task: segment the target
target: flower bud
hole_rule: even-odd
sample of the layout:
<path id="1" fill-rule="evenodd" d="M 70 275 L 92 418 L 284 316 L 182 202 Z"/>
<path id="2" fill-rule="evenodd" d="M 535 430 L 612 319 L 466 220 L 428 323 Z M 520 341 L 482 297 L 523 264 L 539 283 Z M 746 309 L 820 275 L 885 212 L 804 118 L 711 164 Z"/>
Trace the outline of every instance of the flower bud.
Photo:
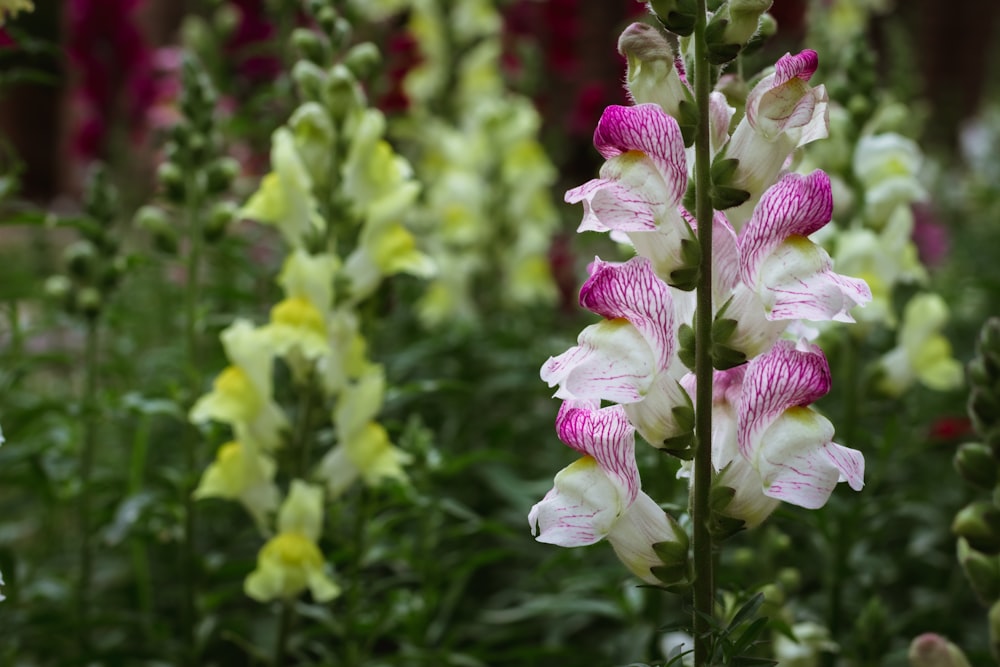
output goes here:
<path id="1" fill-rule="evenodd" d="M 953 462 L 957 471 L 962 478 L 969 483 L 987 490 L 992 489 L 997 483 L 997 463 L 990 448 L 983 444 L 970 442 L 962 445 L 955 454 Z"/>
<path id="2" fill-rule="evenodd" d="M 1000 510 L 989 501 L 976 501 L 968 505 L 957 514 L 952 525 L 952 531 L 958 536 L 966 539 L 972 548 L 989 555 L 1000 553 Z"/>
<path id="3" fill-rule="evenodd" d="M 933 633 L 926 633 L 914 638 L 910 645 L 908 655 L 910 667 L 970 667 L 969 663 L 962 651 L 955 645 L 943 637 Z"/>
<path id="4" fill-rule="evenodd" d="M 95 246 L 91 242 L 84 240 L 80 240 L 71 244 L 64 250 L 63 257 L 70 274 L 74 277 L 80 280 L 86 280 L 94 275 L 96 268 L 96 264 L 98 257 Z"/>
<path id="5" fill-rule="evenodd" d="M 979 600 L 984 604 L 989 605 L 1000 598 L 1000 557 L 985 555 L 971 548 L 965 539 L 960 538 L 957 542 L 957 558 L 971 587 Z"/>
<path id="6" fill-rule="evenodd" d="M 154 206 L 144 206 L 135 213 L 134 224 L 151 235 L 156 248 L 162 252 L 172 254 L 177 251 L 178 243 L 177 233 L 163 210 Z"/>
<path id="7" fill-rule="evenodd" d="M 693 32 L 697 7 L 695 0 L 650 0 L 648 4 L 661 23 L 670 31 L 681 36 L 689 35 Z"/>
<path id="8" fill-rule="evenodd" d="M 164 162 L 159 167 L 157 173 L 157 177 L 164 191 L 165 198 L 172 203 L 181 204 L 185 201 L 186 188 L 185 177 L 183 172 L 175 162 Z"/>
<path id="9" fill-rule="evenodd" d="M 682 82 L 675 66 L 673 50 L 663 34 L 653 26 L 643 23 L 632 23 L 621 35 L 618 42 L 618 52 L 627 59 L 626 86 L 635 104 L 656 103 L 675 119 L 681 120 L 679 104 L 690 97 Z"/>
<path id="10" fill-rule="evenodd" d="M 72 295 L 73 285 L 69 278 L 63 275 L 53 275 L 46 280 L 44 286 L 44 292 L 47 298 L 60 303 L 65 309 L 70 310 L 72 305 Z"/>
<path id="11" fill-rule="evenodd" d="M 309 29 L 305 28 L 297 28 L 292 32 L 291 39 L 294 46 L 304 59 L 310 61 L 319 65 L 323 65 L 327 60 L 327 54 L 324 43 L 316 33 Z"/>
<path id="12" fill-rule="evenodd" d="M 323 93 L 323 99 L 332 116 L 339 119 L 344 117 L 353 109 L 361 105 L 361 94 L 358 88 L 357 81 L 351 71 L 344 64 L 337 64 L 328 71 Z"/>
<path id="13" fill-rule="evenodd" d="M 355 45 L 345 54 L 343 61 L 344 65 L 354 74 L 357 79 L 362 80 L 367 79 L 374 74 L 381 60 L 381 54 L 377 46 L 369 40 Z"/>
<path id="14" fill-rule="evenodd" d="M 224 201 L 215 203 L 210 211 L 204 227 L 202 231 L 204 239 L 211 243 L 219 240 L 224 236 L 228 227 L 235 219 L 237 215 L 238 207 L 232 202 Z"/>
<path id="15" fill-rule="evenodd" d="M 233 181 L 240 172 L 240 165 L 233 157 L 221 157 L 209 164 L 205 172 L 205 186 L 206 194 L 211 195 L 216 195 L 226 191 L 231 185 Z"/>
<path id="16" fill-rule="evenodd" d="M 94 318 L 99 314 L 103 304 L 103 299 L 101 293 L 96 287 L 91 286 L 87 286 L 78 290 L 75 295 L 75 308 L 81 313 L 89 318 Z"/>
<path id="17" fill-rule="evenodd" d="M 727 4 L 730 21 L 724 33 L 725 41 L 732 43 L 745 44 L 758 29 L 759 23 L 763 14 L 769 10 L 772 4 L 772 0 L 732 0 Z"/>
<path id="18" fill-rule="evenodd" d="M 324 86 L 326 82 L 326 73 L 316 64 L 306 60 L 301 60 L 296 62 L 292 69 L 292 77 L 298 87 L 300 96 L 304 99 L 316 101 L 321 99 Z"/>

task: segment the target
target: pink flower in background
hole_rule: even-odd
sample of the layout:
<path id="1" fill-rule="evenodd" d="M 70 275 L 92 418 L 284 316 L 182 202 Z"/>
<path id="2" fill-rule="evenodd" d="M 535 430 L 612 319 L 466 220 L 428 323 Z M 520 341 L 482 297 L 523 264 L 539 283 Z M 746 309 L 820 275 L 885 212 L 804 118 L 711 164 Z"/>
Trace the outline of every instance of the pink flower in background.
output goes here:
<path id="1" fill-rule="evenodd" d="M 72 96 L 75 122 L 73 146 L 77 155 L 85 159 L 97 157 L 103 152 L 109 129 L 119 111 L 124 113 L 133 132 L 141 132 L 144 127 L 146 111 L 157 97 L 153 52 L 134 20 L 141 0 L 69 0 L 66 5 L 67 33 L 67 52 L 75 83 Z"/>
<path id="2" fill-rule="evenodd" d="M 914 225 L 912 235 L 913 241 L 917 248 L 921 263 L 930 268 L 939 267 L 945 262 L 950 252 L 950 236 L 948 230 L 938 217 L 931 205 L 924 203 L 914 203 L 912 207 L 914 218 Z"/>
<path id="3" fill-rule="evenodd" d="M 264 47 L 270 45 L 276 36 L 276 29 L 273 23 L 267 19 L 263 0 L 231 0 L 231 4 L 239 11 L 240 19 L 233 34 L 225 45 L 226 54 L 235 62 L 239 74 L 251 83 L 273 81 L 282 71 L 282 60 L 272 52 L 266 51 Z"/>

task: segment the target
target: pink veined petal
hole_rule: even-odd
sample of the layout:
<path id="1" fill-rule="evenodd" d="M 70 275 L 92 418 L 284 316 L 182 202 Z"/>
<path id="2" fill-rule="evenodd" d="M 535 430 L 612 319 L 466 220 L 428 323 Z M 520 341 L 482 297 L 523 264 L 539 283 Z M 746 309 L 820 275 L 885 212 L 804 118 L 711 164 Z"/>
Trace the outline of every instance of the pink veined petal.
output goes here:
<path id="1" fill-rule="evenodd" d="M 609 263 L 596 258 L 591 267 L 591 275 L 581 288 L 580 305 L 608 319 L 622 318 L 628 321 L 641 333 L 656 356 L 658 370 L 666 369 L 670 363 L 674 348 L 673 329 L 673 304 L 669 287 L 655 275 L 650 260 L 644 257 L 634 257 L 624 263 Z"/>
<path id="2" fill-rule="evenodd" d="M 735 108 L 729 105 L 724 94 L 718 91 L 713 91 L 710 95 L 709 101 L 710 133 L 710 141 L 713 153 L 719 151 L 729 139 L 729 128 L 731 120 L 735 112 Z"/>
<path id="3" fill-rule="evenodd" d="M 831 377 L 827 360 L 818 346 L 807 344 L 806 350 L 798 350 L 791 341 L 778 340 L 768 352 L 752 359 L 748 364 L 738 408 L 738 442 L 740 450 L 747 459 L 754 461 L 760 437 L 788 408 L 808 405 L 827 393 L 831 385 Z"/>
<path id="4" fill-rule="evenodd" d="M 570 447 L 594 459 L 608 478 L 619 487 L 626 508 L 635 500 L 640 488 L 639 474 L 635 459 L 635 430 L 629 421 L 622 406 L 617 405 L 599 409 L 575 407 L 569 406 L 560 410 L 556 423 L 558 437 Z"/>
<path id="5" fill-rule="evenodd" d="M 564 399 L 600 399 L 621 403 L 632 403 L 643 399 L 657 371 L 656 357 L 641 333 L 625 319 L 603 321 L 585 328 L 578 337 L 578 345 L 558 356 L 550 358 L 541 368 L 541 378 L 551 386 L 560 385 L 554 396 Z"/>
<path id="6" fill-rule="evenodd" d="M 833 428 L 829 421 L 809 408 L 795 407 L 790 409 L 763 434 L 759 452 L 754 462 L 759 472 L 767 496 L 810 509 L 815 509 L 824 505 L 838 482 L 847 480 L 855 491 L 863 488 L 864 461 L 861 453 L 832 442 Z"/>
<path id="7" fill-rule="evenodd" d="M 817 321 L 830 320 L 848 322 L 854 322 L 849 310 L 858 305 L 866 305 L 872 298 L 871 291 L 865 281 L 837 274 L 832 269 L 832 261 L 823 249 L 804 237 L 794 236 L 779 246 L 762 264 L 759 271 L 757 290 L 767 309 L 767 320 L 784 320 L 803 319 Z"/>
<path id="8" fill-rule="evenodd" d="M 713 293 L 717 308 L 721 305 L 736 286 L 740 280 L 740 251 L 737 234 L 723 213 L 715 212 L 713 220 Z"/>
<path id="9" fill-rule="evenodd" d="M 818 55 L 816 51 L 810 49 L 806 49 L 795 55 L 787 53 L 778 60 L 775 66 L 775 72 L 772 87 L 779 86 L 796 77 L 804 81 L 808 81 L 818 68 Z"/>
<path id="10" fill-rule="evenodd" d="M 589 231 L 605 232 L 614 230 L 625 231 L 649 231 L 658 228 L 654 208 L 662 205 L 662 202 L 652 200 L 641 191 L 629 187 L 614 180 L 601 178 L 592 180 L 566 192 L 564 199 L 568 203 L 577 203 L 582 201 L 584 206 L 584 216 L 577 230 L 578 232 Z"/>
<path id="11" fill-rule="evenodd" d="M 830 179 L 824 172 L 817 170 L 806 176 L 795 174 L 786 174 L 780 181 L 765 192 L 753 212 L 751 218 L 742 229 L 739 236 L 741 259 L 740 271 L 741 279 L 750 285 L 756 285 L 759 266 L 769 254 L 789 237 L 793 235 L 807 236 L 824 226 L 831 218 L 833 205 Z"/>
<path id="12" fill-rule="evenodd" d="M 686 158 L 683 139 L 677 121 L 666 113 L 658 104 L 647 103 L 634 106 L 610 105 L 603 113 L 594 134 L 594 144 L 603 157 L 608 159 L 629 151 L 640 151 L 648 156 L 660 172 L 669 190 L 674 206 L 679 202 L 687 188 Z"/>
<path id="13" fill-rule="evenodd" d="M 582 457 L 556 474 L 553 488 L 530 510 L 528 518 L 533 534 L 537 533 L 537 541 L 565 547 L 583 546 L 598 542 L 605 537 L 624 510 L 618 487 L 606 476 L 595 460 L 589 457 Z"/>

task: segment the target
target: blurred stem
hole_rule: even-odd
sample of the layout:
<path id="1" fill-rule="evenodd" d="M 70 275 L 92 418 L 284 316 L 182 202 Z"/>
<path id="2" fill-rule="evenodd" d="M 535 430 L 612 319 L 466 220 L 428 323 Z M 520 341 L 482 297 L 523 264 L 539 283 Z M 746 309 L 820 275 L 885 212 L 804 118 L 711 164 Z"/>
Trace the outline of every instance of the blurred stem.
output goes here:
<path id="1" fill-rule="evenodd" d="M 83 433 L 79 465 L 81 492 L 78 507 L 78 521 L 80 534 L 79 573 L 77 596 L 77 606 L 79 629 L 78 639 L 81 655 L 85 655 L 89 652 L 90 642 L 90 624 L 89 603 L 92 568 L 92 552 L 90 524 L 91 490 L 91 483 L 97 423 L 98 357 L 99 335 L 96 316 L 88 319 L 85 336 L 84 369 L 84 384 L 82 400 L 83 418 Z"/>
<path id="2" fill-rule="evenodd" d="M 280 667 L 285 664 L 288 640 L 290 635 L 295 616 L 294 600 L 286 598 L 282 600 L 282 607 L 279 619 L 279 624 L 275 647 L 275 651 L 273 663 L 275 667 Z"/>
<path id="3" fill-rule="evenodd" d="M 706 27 L 706 0 L 697 0 L 693 38 L 695 51 L 694 70 L 695 102 L 700 116 L 695 141 L 695 169 L 696 215 L 701 256 L 699 281 L 697 292 L 695 371 L 697 380 L 696 393 L 696 429 L 697 443 L 694 461 L 694 477 L 692 507 L 692 522 L 694 582 L 694 605 L 693 618 L 695 667 L 702 667 L 709 664 L 711 657 L 711 622 L 714 606 L 713 544 L 709 529 L 712 474 L 712 428 L 713 368 L 711 356 L 712 298 L 712 225 L 713 211 L 710 196 L 710 145 L 709 122 L 710 64 L 707 58 Z"/>
<path id="4" fill-rule="evenodd" d="M 348 575 L 346 601 L 346 641 L 347 665 L 365 665 L 363 651 L 365 643 L 364 638 L 358 636 L 358 629 L 357 619 L 360 608 L 361 596 L 361 572 L 365 549 L 365 528 L 367 524 L 369 507 L 369 493 L 367 487 L 362 484 L 359 492 L 351 543 L 353 547 L 353 557 Z"/>
<path id="5" fill-rule="evenodd" d="M 201 216 L 202 197 L 195 174 L 189 174 L 185 181 L 185 216 L 189 247 L 187 256 L 184 317 L 187 370 L 189 381 L 189 396 L 191 400 L 201 392 L 201 382 L 199 363 L 199 348 L 200 320 L 199 316 L 201 268 L 203 245 L 203 233 Z M 189 425 L 184 442 L 184 474 L 181 489 L 184 512 L 184 526 L 182 551 L 183 595 L 182 623 L 184 627 L 187 660 L 190 665 L 198 664 L 195 646 L 195 628 L 198 621 L 195 602 L 197 549 L 194 542 L 196 525 L 195 506 L 193 495 L 198 472 L 197 467 L 196 447 L 201 438 L 196 428 Z"/>
<path id="6" fill-rule="evenodd" d="M 828 542 L 826 552 L 831 556 L 831 561 L 826 569 L 829 574 L 827 578 L 828 616 L 827 625 L 832 638 L 841 634 L 842 596 L 843 582 L 848 578 L 847 563 L 848 548 L 852 541 L 852 527 L 849 517 L 833 505 L 824 511 L 830 513 L 831 524 L 827 533 Z M 859 343 L 855 336 L 845 332 L 841 338 L 841 345 L 839 382 L 843 389 L 843 412 L 840 422 L 842 429 L 840 442 L 849 447 L 857 447 L 856 438 L 858 431 L 858 415 L 862 392 L 860 373 Z M 834 654 L 825 654 L 823 663 L 830 667 L 837 661 Z"/>
<path id="7" fill-rule="evenodd" d="M 142 626 L 149 637 L 153 615 L 152 592 L 148 552 L 145 542 L 141 537 L 134 536 L 129 539 L 131 560 L 136 582 L 136 593 L 142 619 Z M 142 490 L 150 435 L 150 418 L 146 415 L 139 424 L 132 442 L 129 474 L 128 497 L 135 499 Z"/>

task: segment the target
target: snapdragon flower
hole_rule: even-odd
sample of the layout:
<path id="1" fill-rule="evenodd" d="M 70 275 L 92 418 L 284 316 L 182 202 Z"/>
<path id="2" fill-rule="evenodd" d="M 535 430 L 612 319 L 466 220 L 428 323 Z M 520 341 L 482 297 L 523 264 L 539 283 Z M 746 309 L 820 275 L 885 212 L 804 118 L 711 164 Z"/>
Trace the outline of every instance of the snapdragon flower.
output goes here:
<path id="1" fill-rule="evenodd" d="M 746 202 L 727 211 L 727 217 L 737 230 L 748 220 L 763 192 L 773 184 L 788 158 L 795 149 L 815 140 L 826 137 L 828 133 L 828 97 L 825 86 L 809 87 L 808 82 L 818 66 L 817 52 L 807 49 L 796 55 L 786 54 L 777 61 L 774 73 L 764 77 L 749 93 L 744 117 L 739 123 L 724 151 L 725 158 L 739 161 L 734 177 L 727 185 L 747 191 L 750 195 Z"/>
<path id="2" fill-rule="evenodd" d="M 953 358 L 951 346 L 947 338 L 939 333 L 948 320 L 949 312 L 944 299 L 937 294 L 924 292 L 911 298 L 904 308 L 903 321 L 898 333 L 898 345 L 879 360 L 878 367 L 882 374 L 878 383 L 879 388 L 891 396 L 899 396 L 917 381 L 934 390 L 944 391 L 956 388 L 963 383 L 963 366 Z"/>
<path id="3" fill-rule="evenodd" d="M 220 334 L 223 346 L 230 363 L 214 380 L 212 391 L 198 399 L 189 414 L 190 422 L 200 424 L 213 420 L 229 424 L 233 429 L 237 439 L 245 443 L 252 443 L 264 451 L 272 451 L 282 444 L 282 434 L 289 426 L 286 416 L 273 398 L 272 366 L 275 353 L 270 338 L 263 329 L 254 327 L 249 321 L 238 319 Z"/>
<path id="4" fill-rule="evenodd" d="M 252 516 L 259 530 L 267 534 L 268 516 L 278 508 L 280 493 L 274 481 L 276 466 L 274 460 L 252 447 L 237 441 L 231 441 L 219 447 L 215 460 L 206 469 L 192 496 L 196 499 L 215 497 L 239 501 Z"/>
<path id="5" fill-rule="evenodd" d="M 676 381 L 684 374 L 674 355 L 676 332 L 671 289 L 655 275 L 647 258 L 635 257 L 620 265 L 595 259 L 591 267 L 591 276 L 581 289 L 580 304 L 605 318 L 601 321 L 584 329 L 578 337 L 578 345 L 547 361 L 542 367 L 541 376 L 551 387 L 558 385 L 555 397 L 567 400 L 606 400 L 620 403 L 642 436 L 656 446 L 689 430 L 690 424 L 674 410 L 691 404 Z"/>
<path id="6" fill-rule="evenodd" d="M 829 366 L 821 350 L 815 345 L 805 344 L 800 348 L 790 341 L 779 340 L 770 351 L 753 359 L 748 364 L 737 409 L 737 441 L 740 452 L 758 472 L 764 495 L 814 510 L 824 505 L 838 482 L 845 481 L 856 491 L 863 487 L 864 461 L 861 452 L 832 442 L 834 430 L 831 422 L 807 406 L 827 393 L 831 385 Z"/>
<path id="7" fill-rule="evenodd" d="M 2 27 L 7 19 L 14 17 L 21 11 L 34 11 L 34 6 L 32 0 L 0 0 L 0 27 Z"/>
<path id="8" fill-rule="evenodd" d="M 241 216 L 277 227 L 287 243 L 294 248 L 303 247 L 309 239 L 325 230 L 325 223 L 319 213 L 317 201 L 313 193 L 313 182 L 299 153 L 292 133 L 287 127 L 280 127 L 272 134 L 271 160 L 271 170 L 263 179 L 258 190 L 253 194 L 241 211 Z"/>
<path id="9" fill-rule="evenodd" d="M 675 545 L 679 561 L 686 559 L 687 535 L 642 489 L 634 453 L 634 430 L 621 406 L 599 407 L 599 401 L 565 401 L 555 423 L 562 442 L 584 455 L 556 475 L 553 488 L 531 509 L 528 519 L 537 541 L 567 547 L 590 545 L 606 538 L 627 568 L 643 581 L 653 584 L 664 583 L 655 573 L 662 567 L 676 567 L 679 563 L 665 563 L 652 545 L 663 543 Z"/>
<path id="10" fill-rule="evenodd" d="M 316 543 L 322 533 L 323 510 L 323 489 L 294 479 L 288 496 L 282 504 L 278 514 L 278 534 L 270 539 L 259 552 L 256 569 L 248 575 L 244 583 L 244 589 L 247 595 L 256 600 L 263 602 L 281 598 L 286 599 L 294 598 L 307 588 L 317 602 L 326 602 L 340 595 L 340 589 L 325 572 L 325 560 Z"/>

